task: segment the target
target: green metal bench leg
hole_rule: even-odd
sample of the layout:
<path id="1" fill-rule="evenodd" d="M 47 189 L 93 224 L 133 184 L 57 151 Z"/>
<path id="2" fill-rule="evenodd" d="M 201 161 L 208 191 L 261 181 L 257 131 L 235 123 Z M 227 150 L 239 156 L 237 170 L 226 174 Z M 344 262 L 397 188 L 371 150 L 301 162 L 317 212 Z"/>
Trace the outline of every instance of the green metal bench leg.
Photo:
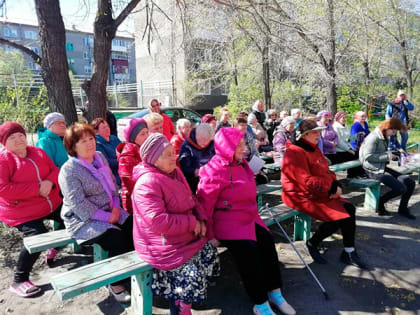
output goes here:
<path id="1" fill-rule="evenodd" d="M 294 239 L 295 241 L 300 240 L 307 240 L 310 238 L 311 224 L 311 217 L 305 214 L 302 213 L 296 216 L 295 215 L 294 228 Z"/>
<path id="2" fill-rule="evenodd" d="M 262 203 L 263 203 L 262 195 L 258 195 L 257 198 L 257 202 L 258 210 L 260 210 L 263 205 Z M 419 179 L 420 181 L 420 178 Z"/>
<path id="3" fill-rule="evenodd" d="M 52 227 L 54 231 L 58 230 L 59 226 L 59 223 L 57 221 L 51 220 L 49 221 L 52 223 Z"/>
<path id="4" fill-rule="evenodd" d="M 372 210 L 376 212 L 378 211 L 379 200 L 380 196 L 380 182 L 376 185 L 371 187 L 366 188 L 364 205 L 365 209 Z"/>
<path id="5" fill-rule="evenodd" d="M 140 274 L 132 276 L 131 279 L 131 300 L 132 314 L 141 315 L 152 315 L 153 294 L 151 289 L 152 275 L 152 270 Z"/>
<path id="6" fill-rule="evenodd" d="M 100 245 L 95 243 L 94 245 L 93 243 L 94 255 L 94 262 L 97 262 L 105 259 L 108 258 L 108 251 L 103 250 L 101 246 Z"/>

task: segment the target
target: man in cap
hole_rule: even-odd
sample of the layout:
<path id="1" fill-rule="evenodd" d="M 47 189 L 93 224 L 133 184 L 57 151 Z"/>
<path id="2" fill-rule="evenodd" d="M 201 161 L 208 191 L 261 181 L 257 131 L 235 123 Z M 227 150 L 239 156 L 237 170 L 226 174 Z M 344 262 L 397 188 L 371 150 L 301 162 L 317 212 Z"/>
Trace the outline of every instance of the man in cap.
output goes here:
<path id="1" fill-rule="evenodd" d="M 386 112 L 385 117 L 386 119 L 393 118 L 397 118 L 401 120 L 403 124 L 408 125 L 409 121 L 408 112 L 410 110 L 414 110 L 414 106 L 408 101 L 405 93 L 403 90 L 399 90 L 397 94 L 397 98 L 392 102 L 389 103 Z M 408 139 L 408 131 L 400 131 L 401 139 L 401 148 L 406 152 L 406 146 Z M 390 143 L 389 145 L 391 149 L 400 149 L 399 144 L 397 140 L 397 135 L 395 135 L 390 138 Z"/>

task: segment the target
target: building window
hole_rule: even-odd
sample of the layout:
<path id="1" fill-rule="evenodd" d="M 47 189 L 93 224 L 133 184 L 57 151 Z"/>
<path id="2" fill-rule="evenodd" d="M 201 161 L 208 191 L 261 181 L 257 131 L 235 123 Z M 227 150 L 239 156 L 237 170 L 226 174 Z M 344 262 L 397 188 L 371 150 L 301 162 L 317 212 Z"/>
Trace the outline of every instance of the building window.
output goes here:
<path id="1" fill-rule="evenodd" d="M 10 29 L 10 37 L 14 37 L 17 38 L 18 37 L 18 33 L 16 29 Z"/>
<path id="2" fill-rule="evenodd" d="M 112 44 L 113 46 L 126 47 L 126 42 L 125 40 L 115 39 L 112 42 Z"/>
<path id="3" fill-rule="evenodd" d="M 91 66 L 84 66 L 85 75 L 86 74 L 91 74 L 92 72 Z"/>
<path id="4" fill-rule="evenodd" d="M 74 47 L 72 43 L 68 42 L 66 44 L 66 50 L 70 52 L 74 51 Z"/>
<path id="5" fill-rule="evenodd" d="M 69 65 L 73 65 L 74 63 L 74 58 L 67 58 L 67 60 Z"/>
<path id="6" fill-rule="evenodd" d="M 3 33 L 5 37 L 9 37 L 10 35 L 10 31 L 6 26 L 3 30 Z"/>
<path id="7" fill-rule="evenodd" d="M 33 31 L 25 31 L 24 34 L 25 39 L 31 39 L 35 40 L 39 39 L 37 37 L 37 33 Z"/>
<path id="8" fill-rule="evenodd" d="M 87 36 L 89 37 L 85 37 L 84 36 L 83 41 L 84 46 L 92 46 L 93 44 L 93 37 L 91 36 Z"/>
<path id="9" fill-rule="evenodd" d="M 85 51 L 84 50 L 83 57 L 83 58 L 88 60 L 89 58 L 89 52 Z"/>
<path id="10" fill-rule="evenodd" d="M 30 47 L 28 48 L 34 52 L 39 55 L 39 48 L 37 47 Z"/>

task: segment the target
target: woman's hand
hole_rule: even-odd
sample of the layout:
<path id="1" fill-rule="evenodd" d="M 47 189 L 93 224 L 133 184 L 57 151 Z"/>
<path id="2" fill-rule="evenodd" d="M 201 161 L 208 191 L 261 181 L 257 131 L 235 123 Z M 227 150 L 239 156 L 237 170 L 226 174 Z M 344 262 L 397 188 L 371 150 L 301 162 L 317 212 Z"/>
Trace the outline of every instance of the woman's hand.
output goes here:
<path id="1" fill-rule="evenodd" d="M 351 149 L 350 149 L 347 151 L 353 155 L 355 155 L 355 151 Z"/>
<path id="2" fill-rule="evenodd" d="M 214 247 L 218 247 L 220 245 L 220 241 L 215 238 L 209 241 Z"/>
<path id="3" fill-rule="evenodd" d="M 201 222 L 198 220 L 196 220 L 196 224 L 193 232 L 195 236 L 199 236 L 199 235 L 201 231 Z"/>
<path id="4" fill-rule="evenodd" d="M 50 181 L 49 180 L 45 180 L 40 183 L 39 194 L 44 197 L 47 197 L 50 193 L 54 184 Z"/>
<path id="5" fill-rule="evenodd" d="M 200 229 L 201 227 L 200 235 L 201 237 L 205 237 L 207 232 L 207 230 L 206 223 L 204 221 L 200 221 L 201 225 Z"/>
<path id="6" fill-rule="evenodd" d="M 108 223 L 113 224 L 115 224 L 119 222 L 120 213 L 120 209 L 116 207 L 113 207 L 112 210 L 110 218 L 108 222 Z"/>
<path id="7" fill-rule="evenodd" d="M 337 190 L 335 194 L 330 195 L 330 199 L 339 199 L 341 197 L 342 191 L 341 187 L 337 187 Z"/>

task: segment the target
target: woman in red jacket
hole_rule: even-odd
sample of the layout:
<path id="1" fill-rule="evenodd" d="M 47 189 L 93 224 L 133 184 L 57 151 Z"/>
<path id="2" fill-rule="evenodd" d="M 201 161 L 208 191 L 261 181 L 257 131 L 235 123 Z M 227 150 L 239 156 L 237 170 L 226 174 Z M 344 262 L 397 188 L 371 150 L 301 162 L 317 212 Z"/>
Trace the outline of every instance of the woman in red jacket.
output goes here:
<path id="1" fill-rule="evenodd" d="M 58 178 L 59 170 L 44 151 L 39 148 L 27 145 L 25 129 L 19 124 L 14 122 L 5 122 L 0 127 L 0 142 L 4 147 L 0 149 L 0 220 L 10 226 L 16 227 L 26 237 L 48 232 L 43 223 L 43 219 L 51 219 L 60 223 L 61 228 L 65 228 L 60 215 L 60 207 L 62 200 L 59 195 Z M 31 254 L 22 246 L 17 263 L 13 282 L 9 290 L 20 296 L 25 297 L 32 296 L 40 292 L 41 288 L 33 284 L 28 278 L 32 268 L 40 253 Z"/>
<path id="2" fill-rule="evenodd" d="M 319 228 L 307 243 L 308 250 L 315 262 L 324 264 L 328 263 L 318 250 L 319 243 L 340 229 L 343 236 L 344 249 L 340 257 L 341 261 L 347 264 L 353 264 L 363 269 L 367 266 L 362 262 L 354 247 L 355 233 L 355 207 L 346 200 L 341 197 L 342 191 L 334 173 L 329 170 L 328 162 L 317 146 L 321 130 L 326 127 L 318 126 L 314 120 L 303 120 L 299 125 L 291 143 L 287 142 L 281 169 L 282 193 L 282 200 L 286 205 L 309 215 L 318 220 L 324 221 Z"/>
<path id="3" fill-rule="evenodd" d="M 117 158 L 119 166 L 118 171 L 121 181 L 121 185 L 122 191 L 121 196 L 123 207 L 128 213 L 133 213 L 133 209 L 131 200 L 131 196 L 135 183 L 132 178 L 133 172 L 133 168 L 141 162 L 139 151 L 140 147 L 148 137 L 149 133 L 146 121 L 140 118 L 135 119 L 131 119 L 128 126 L 124 130 L 124 136 L 126 141 L 119 144 L 116 149 Z"/>

